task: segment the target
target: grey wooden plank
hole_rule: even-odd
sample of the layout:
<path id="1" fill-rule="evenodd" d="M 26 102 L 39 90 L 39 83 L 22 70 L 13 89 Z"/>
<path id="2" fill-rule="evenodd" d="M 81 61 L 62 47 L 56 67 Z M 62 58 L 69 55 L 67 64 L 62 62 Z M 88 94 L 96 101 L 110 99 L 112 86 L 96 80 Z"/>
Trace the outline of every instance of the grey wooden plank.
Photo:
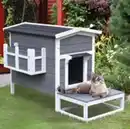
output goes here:
<path id="1" fill-rule="evenodd" d="M 77 93 L 71 94 L 66 94 L 58 93 L 58 94 L 68 97 L 75 99 L 80 101 L 88 103 L 87 102 L 98 100 L 102 98 L 96 97 L 92 97 L 91 95 L 87 94 L 75 94 Z M 112 96 L 120 94 L 124 93 L 123 92 L 118 90 L 112 89 L 111 88 L 110 93 L 106 98 Z"/>

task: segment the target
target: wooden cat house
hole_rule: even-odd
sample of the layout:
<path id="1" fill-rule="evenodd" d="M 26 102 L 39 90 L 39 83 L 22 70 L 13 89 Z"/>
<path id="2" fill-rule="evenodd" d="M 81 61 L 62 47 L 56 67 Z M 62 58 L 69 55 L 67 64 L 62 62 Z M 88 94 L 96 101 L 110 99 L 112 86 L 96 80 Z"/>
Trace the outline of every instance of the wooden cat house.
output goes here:
<path id="1" fill-rule="evenodd" d="M 94 72 L 95 58 L 95 37 L 103 32 L 87 28 L 80 28 L 60 26 L 56 25 L 40 24 L 34 23 L 25 22 L 4 28 L 4 31 L 9 33 L 9 44 L 4 44 L 4 67 L 11 69 L 11 77 L 10 86 L 11 94 L 14 94 L 15 90 L 14 84 L 22 85 L 23 86 L 33 88 L 41 92 L 55 95 L 55 111 L 62 113 L 81 120 L 86 121 L 91 120 L 123 110 L 124 108 L 124 93 L 116 90 L 111 90 L 111 95 L 106 98 L 99 99 L 93 98 L 89 95 L 67 94 L 69 95 L 57 93 L 57 87 L 62 85 L 65 89 L 74 87 L 78 84 L 89 79 L 90 79 L 91 73 Z M 114 99 L 120 99 L 120 106 L 118 107 L 113 106 L 116 110 L 103 114 L 99 115 L 89 118 L 88 107 L 95 104 L 104 103 Z M 70 109 L 68 108 L 61 108 L 61 102 L 62 100 L 77 104 L 83 106 L 83 116 L 81 117 L 65 111 Z"/>

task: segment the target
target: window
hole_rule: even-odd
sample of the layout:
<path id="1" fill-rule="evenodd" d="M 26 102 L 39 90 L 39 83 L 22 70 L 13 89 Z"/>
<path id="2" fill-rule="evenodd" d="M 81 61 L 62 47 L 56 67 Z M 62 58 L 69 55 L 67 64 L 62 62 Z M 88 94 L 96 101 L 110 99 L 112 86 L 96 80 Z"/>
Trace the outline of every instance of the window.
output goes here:
<path id="1" fill-rule="evenodd" d="M 70 60 L 68 66 L 69 64 L 68 69 L 68 75 L 69 73 L 68 78 L 68 84 L 70 85 L 75 83 L 79 83 L 83 81 L 83 56 L 79 56 L 81 57 L 75 57 L 71 59 L 73 60 Z"/>

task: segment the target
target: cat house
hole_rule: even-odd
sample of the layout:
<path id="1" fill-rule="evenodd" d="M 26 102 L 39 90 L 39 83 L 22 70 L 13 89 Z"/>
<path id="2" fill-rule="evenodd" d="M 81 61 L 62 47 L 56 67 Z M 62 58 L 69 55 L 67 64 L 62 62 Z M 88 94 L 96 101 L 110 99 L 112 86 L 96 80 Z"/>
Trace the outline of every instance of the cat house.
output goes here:
<path id="1" fill-rule="evenodd" d="M 25 22 L 4 28 L 4 32 L 9 33 L 9 44 L 4 43 L 4 67 L 11 69 L 11 75 L 10 84 L 11 94 L 14 94 L 15 90 L 14 83 L 21 86 L 33 88 L 41 92 L 55 95 L 55 111 L 57 111 L 66 114 L 64 111 L 61 111 L 60 104 L 60 99 L 64 99 L 64 100 L 76 102 L 84 105 L 84 103 L 71 97 L 71 96 L 66 97 L 63 95 L 58 94 L 56 90 L 58 86 L 63 86 L 65 89 L 74 87 L 81 82 L 89 80 L 92 72 L 94 72 L 95 58 L 95 39 L 96 35 L 103 33 L 101 31 L 85 28 L 68 27 L 55 25 L 41 24 Z M 120 97 L 123 97 L 123 94 L 119 93 Z M 113 92 L 116 93 L 118 92 Z"/>

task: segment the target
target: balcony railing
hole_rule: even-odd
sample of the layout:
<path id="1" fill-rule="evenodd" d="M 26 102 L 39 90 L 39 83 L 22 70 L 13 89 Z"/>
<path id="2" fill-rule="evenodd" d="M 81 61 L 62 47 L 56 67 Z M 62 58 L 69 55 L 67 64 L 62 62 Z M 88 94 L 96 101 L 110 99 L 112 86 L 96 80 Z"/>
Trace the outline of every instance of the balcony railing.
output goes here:
<path id="1" fill-rule="evenodd" d="M 34 75 L 39 74 L 46 73 L 46 48 L 41 48 L 40 53 L 39 55 L 36 54 L 36 50 L 31 48 L 28 48 L 25 52 L 25 48 L 23 51 L 19 46 L 17 42 L 16 44 L 15 42 L 14 47 L 9 47 L 8 44 L 4 44 L 4 67 L 8 68 L 15 71 L 30 75 Z"/>

